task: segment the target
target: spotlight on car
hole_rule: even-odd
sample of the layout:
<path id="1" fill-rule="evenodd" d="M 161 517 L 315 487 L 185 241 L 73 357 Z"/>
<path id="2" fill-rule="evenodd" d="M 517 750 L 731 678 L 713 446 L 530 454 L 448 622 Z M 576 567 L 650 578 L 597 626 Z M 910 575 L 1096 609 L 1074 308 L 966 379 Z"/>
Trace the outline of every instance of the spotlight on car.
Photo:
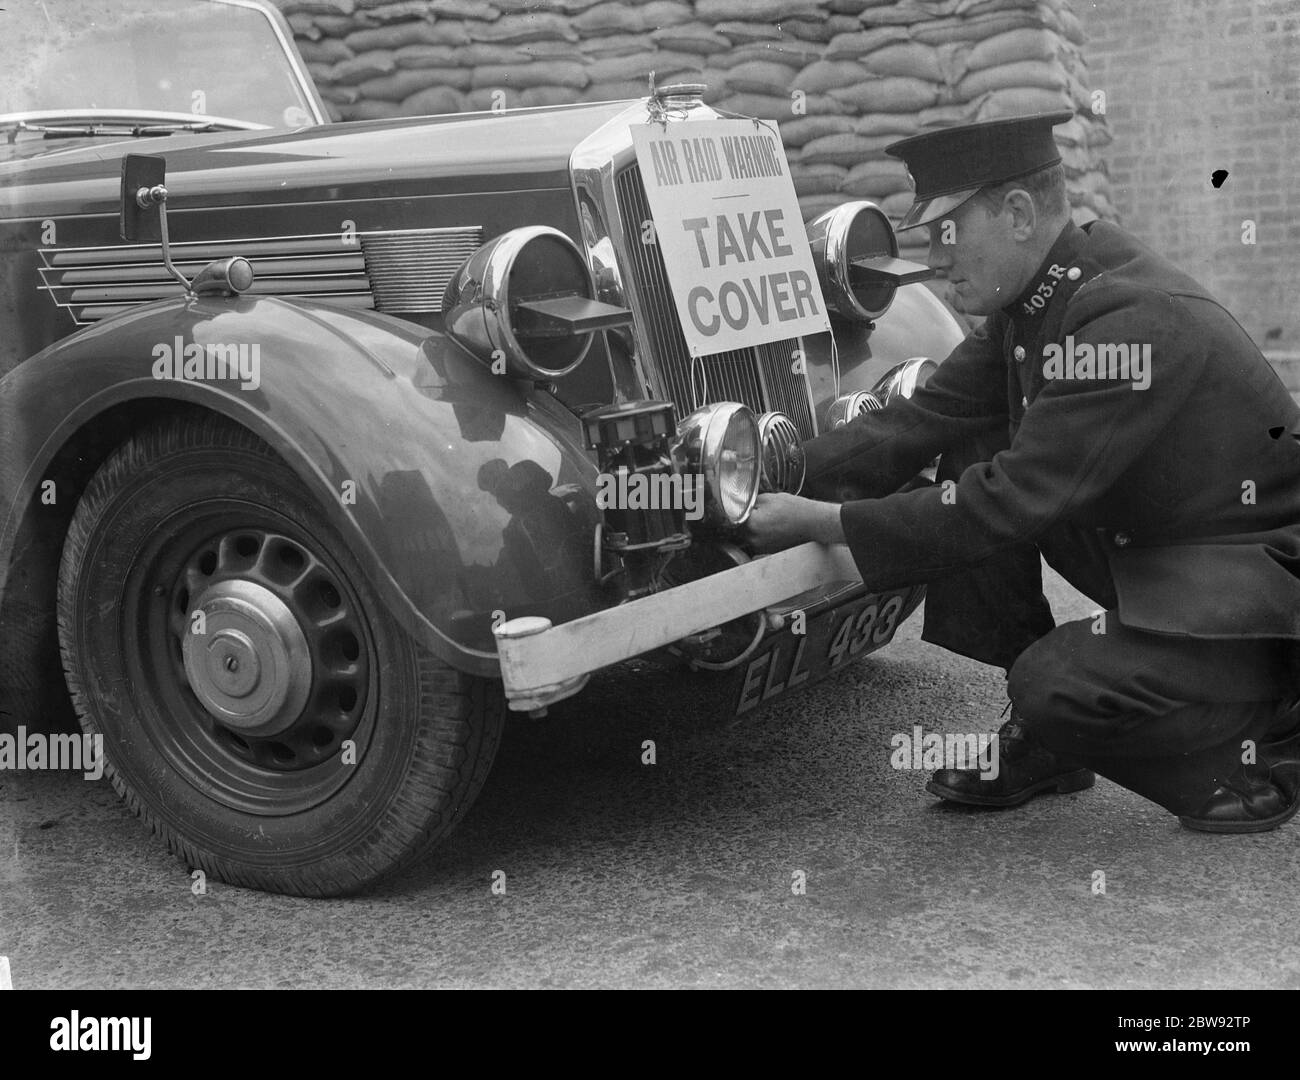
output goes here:
<path id="1" fill-rule="evenodd" d="M 757 421 L 749 408 L 733 401 L 702 406 L 683 419 L 678 428 L 678 439 L 673 449 L 674 460 L 679 471 L 701 475 L 704 479 L 704 523 L 715 527 L 736 526 L 743 524 L 752 510 L 759 490 L 760 474 L 760 439 Z"/>

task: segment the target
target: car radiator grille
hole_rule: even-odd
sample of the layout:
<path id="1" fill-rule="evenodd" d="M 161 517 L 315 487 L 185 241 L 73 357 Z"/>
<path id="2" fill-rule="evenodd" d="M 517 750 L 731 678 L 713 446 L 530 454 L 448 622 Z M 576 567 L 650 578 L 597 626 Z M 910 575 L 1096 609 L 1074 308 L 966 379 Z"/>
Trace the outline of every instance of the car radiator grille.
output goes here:
<path id="1" fill-rule="evenodd" d="M 440 312 L 444 286 L 458 267 L 482 242 L 481 226 L 450 228 L 377 231 L 346 236 L 342 233 L 201 242 L 173 242 L 170 246 L 173 262 L 190 279 L 212 260 L 238 255 L 249 259 L 256 276 L 249 294 L 327 300 L 345 306 L 405 314 Z M 78 325 L 87 325 L 152 301 L 182 294 L 182 289 L 163 265 L 160 245 L 125 245 L 106 247 L 40 249 L 42 286 L 59 306 L 68 310 Z"/>
<path id="2" fill-rule="evenodd" d="M 642 243 L 642 223 L 652 219 L 637 165 L 631 165 L 617 176 L 616 187 L 625 245 L 631 259 L 631 285 L 629 299 L 649 339 L 651 368 L 657 373 L 664 393 L 676 406 L 682 416 L 700 405 L 722 401 L 737 401 L 750 407 L 757 414 L 773 410 L 789 415 L 805 439 L 815 435 L 809 390 L 805 377 L 795 372 L 798 338 L 698 357 L 693 361 L 686 344 L 658 245 Z"/>

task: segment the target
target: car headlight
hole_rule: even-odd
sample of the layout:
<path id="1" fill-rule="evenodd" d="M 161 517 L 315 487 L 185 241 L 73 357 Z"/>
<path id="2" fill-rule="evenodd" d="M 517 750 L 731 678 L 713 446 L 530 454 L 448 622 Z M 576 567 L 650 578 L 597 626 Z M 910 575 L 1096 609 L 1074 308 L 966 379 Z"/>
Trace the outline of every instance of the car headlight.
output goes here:
<path id="1" fill-rule="evenodd" d="M 631 311 L 595 300 L 594 286 L 584 257 L 568 236 L 546 225 L 512 229 L 479 247 L 449 280 L 443 302 L 444 323 L 450 336 L 499 374 L 547 382 L 574 370 L 585 358 L 595 333 L 631 321 Z"/>
<path id="2" fill-rule="evenodd" d="M 860 200 L 842 204 L 820 215 L 807 225 L 807 233 L 823 294 L 828 305 L 840 316 L 854 322 L 869 323 L 883 315 L 889 307 L 899 286 L 933 277 L 933 271 L 925 265 L 899 259 L 897 238 L 887 216 L 872 202 Z"/>
<path id="3" fill-rule="evenodd" d="M 704 480 L 704 521 L 713 526 L 739 526 L 748 518 L 758 494 L 760 477 L 760 441 L 757 421 L 749 408 L 738 403 L 724 402 L 704 406 L 683 419 L 678 428 L 678 440 L 673 449 L 674 460 L 681 471 L 701 475 Z"/>

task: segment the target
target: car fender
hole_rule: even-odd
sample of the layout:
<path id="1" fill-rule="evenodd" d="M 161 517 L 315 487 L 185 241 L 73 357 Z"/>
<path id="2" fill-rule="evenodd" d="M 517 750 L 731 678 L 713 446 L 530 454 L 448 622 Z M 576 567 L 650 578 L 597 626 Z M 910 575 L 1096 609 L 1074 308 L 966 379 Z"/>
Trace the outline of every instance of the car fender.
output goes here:
<path id="1" fill-rule="evenodd" d="M 544 614 L 557 623 L 607 604 L 591 579 L 597 469 L 581 446 L 579 421 L 546 393 L 492 373 L 447 336 L 391 317 L 324 303 L 265 297 L 199 296 L 152 303 L 74 334 L 26 361 L 0 380 L 0 427 L 6 447 L 0 477 L 7 514 L 0 531 L 0 586 L 5 587 L 21 535 L 30 536 L 52 462 L 88 423 L 126 403 L 201 406 L 232 418 L 267 442 L 312 491 L 403 627 L 447 662 L 476 675 L 499 676 L 491 625 L 522 614 Z M 212 354 L 237 364 L 234 374 L 209 358 Z M 191 371 L 172 358 L 190 353 Z M 62 534 L 42 538 L 61 545 Z"/>

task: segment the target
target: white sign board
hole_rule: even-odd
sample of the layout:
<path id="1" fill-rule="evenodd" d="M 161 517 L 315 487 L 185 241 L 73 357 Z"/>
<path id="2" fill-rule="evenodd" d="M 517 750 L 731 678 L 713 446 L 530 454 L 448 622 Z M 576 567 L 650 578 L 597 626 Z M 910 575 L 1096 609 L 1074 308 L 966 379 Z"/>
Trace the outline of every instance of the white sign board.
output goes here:
<path id="1" fill-rule="evenodd" d="M 829 322 L 783 147 L 774 127 L 743 119 L 641 124 L 632 129 L 633 141 L 655 228 L 641 231 L 642 241 L 658 243 L 690 354 L 705 355 L 829 330 Z"/>

